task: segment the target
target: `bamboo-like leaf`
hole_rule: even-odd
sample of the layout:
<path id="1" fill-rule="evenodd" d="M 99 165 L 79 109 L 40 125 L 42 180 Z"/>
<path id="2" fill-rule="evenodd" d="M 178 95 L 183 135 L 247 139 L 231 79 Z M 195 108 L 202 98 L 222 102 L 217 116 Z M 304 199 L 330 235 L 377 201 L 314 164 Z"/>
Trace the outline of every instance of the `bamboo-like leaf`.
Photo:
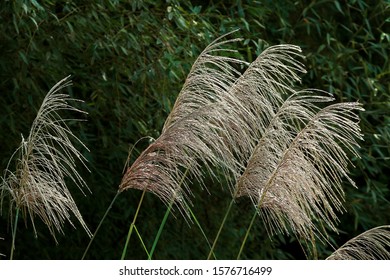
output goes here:
<path id="1" fill-rule="evenodd" d="M 67 119 L 60 118 L 60 111 L 84 112 L 68 104 L 69 101 L 80 101 L 71 98 L 66 94 L 59 92 L 64 88 L 72 84 L 67 77 L 56 84 L 48 93 L 44 99 L 30 130 L 29 136 L 25 140 L 22 135 L 21 145 L 12 156 L 4 173 L 1 186 L 1 195 L 2 203 L 6 194 L 10 195 L 11 201 L 11 208 L 15 207 L 21 209 L 24 216 L 29 215 L 35 231 L 34 216 L 39 216 L 49 229 L 51 233 L 55 238 L 55 230 L 62 233 L 62 227 L 66 220 L 72 224 L 70 212 L 74 214 L 89 235 L 91 235 L 65 183 L 65 178 L 70 178 L 80 189 L 87 188 L 86 184 L 76 170 L 76 158 L 84 164 L 85 160 L 81 153 L 74 147 L 72 140 L 77 142 L 86 148 L 81 142 L 70 130 L 66 125 Z M 16 160 L 16 171 L 12 172 L 9 165 Z"/>
<path id="2" fill-rule="evenodd" d="M 346 243 L 330 255 L 326 260 L 390 260 L 390 228 L 389 224 L 384 226 L 381 226 L 368 230 L 346 242 Z"/>

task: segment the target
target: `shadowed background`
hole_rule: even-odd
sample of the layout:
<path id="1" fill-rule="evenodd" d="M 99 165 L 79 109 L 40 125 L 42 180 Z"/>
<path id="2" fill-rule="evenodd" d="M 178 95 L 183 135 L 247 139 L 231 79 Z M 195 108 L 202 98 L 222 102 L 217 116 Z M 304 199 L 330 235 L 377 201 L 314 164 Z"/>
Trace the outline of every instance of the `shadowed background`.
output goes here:
<path id="1" fill-rule="evenodd" d="M 4 170 L 10 157 L 21 141 L 21 134 L 26 135 L 46 93 L 56 82 L 68 75 L 72 75 L 73 86 L 68 88 L 70 95 L 85 101 L 83 105 L 75 104 L 88 113 L 85 122 L 69 124 L 72 130 L 91 151 L 81 150 L 89 162 L 90 173 L 80 165 L 79 171 L 93 192 L 84 197 L 75 186 L 69 187 L 88 226 L 94 231 L 118 188 L 130 146 L 143 136 L 158 137 L 166 117 L 170 111 L 194 60 L 211 41 L 225 33 L 240 28 L 235 36 L 247 39 L 236 46 L 246 61 L 252 61 L 267 46 L 283 43 L 299 45 L 306 57 L 305 64 L 308 72 L 303 78 L 303 87 L 323 89 L 334 93 L 338 101 L 360 101 L 366 110 L 360 114 L 362 130 L 365 136 L 360 149 L 361 159 L 351 158 L 355 167 L 350 169 L 358 190 L 345 183 L 347 213 L 340 215 L 339 234 L 329 238 L 337 247 L 360 232 L 376 226 L 390 223 L 389 183 L 390 116 L 389 65 L 388 61 L 390 9 L 386 1 L 152 1 L 84 1 L 80 4 L 74 1 L 2 1 L 0 5 L 0 168 Z M 58 235 L 58 246 L 42 222 L 36 221 L 38 236 L 36 240 L 29 220 L 25 225 L 20 221 L 16 238 L 15 259 L 80 259 L 89 239 L 75 219 L 76 230 L 67 224 L 64 236 Z M 128 230 L 140 197 L 141 191 L 132 190 L 121 193 L 86 257 L 93 259 L 120 259 Z M 169 217 L 154 256 L 159 259 L 201 259 L 207 257 L 208 247 L 196 226 L 188 224 L 178 215 Z M 203 190 L 194 182 L 193 210 L 210 240 L 214 238 L 231 197 L 225 185 L 206 179 L 209 193 Z M 304 255 L 294 237 L 276 236 L 270 241 L 259 219 L 247 243 L 243 258 L 258 259 L 302 259 Z M 220 259 L 235 257 L 254 209 L 248 199 L 238 199 L 215 251 Z M 166 208 L 157 197 L 147 194 L 137 221 L 137 226 L 149 249 L 157 232 Z M 0 252 L 8 254 L 12 242 L 8 209 L 5 203 L 0 223 Z M 128 258 L 147 258 L 134 234 L 127 254 Z M 134 160 L 149 143 L 145 139 L 135 147 L 130 160 Z M 320 257 L 325 258 L 332 250 L 329 246 L 318 244 Z"/>

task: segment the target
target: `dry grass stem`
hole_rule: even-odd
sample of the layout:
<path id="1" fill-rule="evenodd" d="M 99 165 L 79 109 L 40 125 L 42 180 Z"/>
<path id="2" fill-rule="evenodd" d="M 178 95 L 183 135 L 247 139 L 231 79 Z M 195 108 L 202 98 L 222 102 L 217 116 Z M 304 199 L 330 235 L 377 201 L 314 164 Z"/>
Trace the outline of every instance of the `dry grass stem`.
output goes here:
<path id="1" fill-rule="evenodd" d="M 81 142 L 70 130 L 66 124 L 69 120 L 61 118 L 60 112 L 67 111 L 85 113 L 68 104 L 69 101 L 80 101 L 71 98 L 66 94 L 59 92 L 71 84 L 67 77 L 56 84 L 47 94 L 34 120 L 27 139 L 22 138 L 21 144 L 12 156 L 2 178 L 1 191 L 2 203 L 5 196 L 9 195 L 11 199 L 11 209 L 15 207 L 20 209 L 24 216 L 29 215 L 35 231 L 34 216 L 39 216 L 49 229 L 51 233 L 55 238 L 55 230 L 62 233 L 63 224 L 66 220 L 73 225 L 70 213 L 74 214 L 89 235 L 91 235 L 65 183 L 65 178 L 71 179 L 81 190 L 87 186 L 76 170 L 76 159 L 83 163 L 86 161 L 82 155 L 74 146 L 72 140 L 77 142 L 86 148 Z M 12 172 L 9 167 L 12 161 L 16 161 L 16 171 Z"/>

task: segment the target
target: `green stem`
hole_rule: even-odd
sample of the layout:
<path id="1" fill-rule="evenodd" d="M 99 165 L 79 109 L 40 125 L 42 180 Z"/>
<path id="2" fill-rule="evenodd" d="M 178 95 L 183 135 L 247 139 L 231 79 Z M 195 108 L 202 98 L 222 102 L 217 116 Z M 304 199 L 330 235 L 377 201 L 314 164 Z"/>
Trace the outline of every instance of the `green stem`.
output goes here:
<path id="1" fill-rule="evenodd" d="M 159 229 L 157 233 L 151 249 L 148 260 L 151 260 L 158 242 L 164 227 L 166 223 L 168 217 L 172 208 L 172 207 L 174 200 L 173 198 L 169 205 L 164 215 L 164 217 L 160 225 Z"/>
<path id="2" fill-rule="evenodd" d="M 252 228 L 257 215 L 259 212 L 257 211 L 260 211 L 262 205 L 265 198 L 265 196 L 269 187 L 268 188 L 266 187 L 264 191 L 262 193 L 258 203 L 255 209 L 256 210 L 252 218 L 247 230 L 243 241 L 241 244 L 241 246 L 239 252 L 237 256 L 237 260 L 240 259 L 242 252 L 250 232 Z"/>
<path id="3" fill-rule="evenodd" d="M 224 217 L 222 222 L 220 226 L 215 239 L 211 248 L 207 259 L 209 260 L 210 259 L 213 254 L 215 259 L 214 251 L 215 247 L 221 233 L 225 223 L 234 203 L 234 198 L 233 198 L 230 203 Z"/>
<path id="4" fill-rule="evenodd" d="M 148 257 L 148 259 L 150 255 L 147 249 L 145 244 L 144 243 L 142 238 L 136 226 L 137 225 L 134 225 L 134 229 L 138 237 L 139 238 L 142 245 Z"/>
<path id="5" fill-rule="evenodd" d="M 107 209 L 103 217 L 100 221 L 97 228 L 96 229 L 92 237 L 89 242 L 87 247 L 84 252 L 82 257 L 81 260 L 85 260 L 84 259 L 91 245 L 94 240 L 97 233 L 106 217 L 113 205 L 117 197 L 119 196 L 120 192 L 118 191 L 110 204 Z"/>
<path id="6" fill-rule="evenodd" d="M 237 260 L 241 259 L 240 258 L 245 245 L 252 227 L 257 216 L 257 211 L 256 211 L 253 216 L 251 220 L 250 225 L 249 225 L 244 238 L 242 244 L 241 244 L 239 252 L 237 256 Z"/>
<path id="7" fill-rule="evenodd" d="M 174 194 L 172 198 L 172 199 L 164 215 L 164 217 L 162 223 L 161 223 L 158 231 L 152 246 L 148 260 L 151 260 L 156 247 L 168 217 L 170 213 L 176 196 Z M 187 175 L 190 169 L 191 168 L 187 168 L 184 173 L 182 177 L 180 182 L 179 187 L 180 188 L 184 182 L 185 178 Z"/>
<path id="8" fill-rule="evenodd" d="M 174 203 L 171 203 L 168 208 L 165 214 L 162 222 L 160 226 L 159 230 L 157 234 L 154 242 L 149 256 L 149 259 L 150 261 L 155 250 L 156 246 L 161 234 L 167 219 L 169 215 L 172 208 L 172 204 Z M 191 215 L 191 216 L 200 230 L 207 243 L 209 247 L 210 249 L 211 247 L 211 245 L 204 231 L 196 217 L 193 212 L 187 204 L 186 202 L 185 204 L 186 206 Z"/>
<path id="9" fill-rule="evenodd" d="M 239 252 L 237 256 L 237 260 L 239 260 L 241 256 L 243 250 L 249 235 L 249 233 L 251 230 L 258 213 L 260 210 L 262 203 L 265 198 L 265 196 L 266 192 L 264 191 L 260 198 L 259 202 L 256 208 L 256 210 L 251 220 L 245 235 L 243 240 L 241 244 Z"/>
<path id="10" fill-rule="evenodd" d="M 19 213 L 19 209 L 17 206 L 16 211 L 14 225 L 12 229 L 12 243 L 10 255 L 10 260 L 13 260 L 13 256 L 15 248 L 15 242 L 17 226 Z"/>
<path id="11" fill-rule="evenodd" d="M 195 215 L 189 206 L 185 203 L 186 206 L 191 215 L 191 216 L 200 230 L 207 243 L 210 250 L 212 249 L 210 248 L 212 248 L 210 243 L 203 229 L 200 224 Z M 213 257 L 216 258 L 215 254 L 213 252 Z"/>
<path id="12" fill-rule="evenodd" d="M 124 248 L 122 253 L 121 260 L 124 260 L 127 250 L 127 249 L 130 239 L 135 223 L 144 198 L 146 192 L 146 188 L 145 188 L 142 193 L 142 195 L 139 202 L 135 215 L 131 224 L 129 230 L 126 241 Z"/>

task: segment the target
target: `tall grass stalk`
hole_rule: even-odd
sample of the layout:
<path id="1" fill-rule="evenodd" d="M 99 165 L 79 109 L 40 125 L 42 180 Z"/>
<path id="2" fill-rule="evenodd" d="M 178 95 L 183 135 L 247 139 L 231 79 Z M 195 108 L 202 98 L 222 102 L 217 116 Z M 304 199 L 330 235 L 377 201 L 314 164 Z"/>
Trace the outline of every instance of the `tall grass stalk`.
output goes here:
<path id="1" fill-rule="evenodd" d="M 211 250 L 212 249 L 212 245 L 211 245 L 207 236 L 200 223 L 191 209 L 187 204 L 186 206 L 191 215 L 192 221 L 194 221 L 201 233 L 205 240 L 207 244 L 209 249 Z M 216 257 L 214 253 L 213 252 L 212 254 L 215 259 Z"/>
<path id="2" fill-rule="evenodd" d="M 10 260 L 14 259 L 13 258 L 14 253 L 15 249 L 15 243 L 17 227 L 19 216 L 19 208 L 16 208 L 16 210 L 14 224 L 12 228 L 12 240 L 10 256 Z"/>
<path id="3" fill-rule="evenodd" d="M 174 197 L 169 204 L 165 213 L 162 221 L 159 228 L 151 248 L 149 256 L 149 260 L 151 260 L 153 256 L 155 249 L 160 238 L 162 232 L 167 220 L 170 213 L 171 213 L 172 207 L 174 203 Z M 191 168 L 187 168 L 184 173 L 182 177 L 178 187 L 180 188 L 183 184 L 190 169 Z M 185 204 L 185 208 L 186 207 L 189 205 Z"/>
<path id="4" fill-rule="evenodd" d="M 152 258 L 158 242 L 159 240 L 165 225 L 167 221 L 169 215 L 172 209 L 173 203 L 173 199 L 172 202 L 169 204 L 167 209 L 165 213 L 162 221 L 160 225 L 157 233 L 153 243 L 150 251 L 149 258 L 147 259 L 151 260 Z"/>
<path id="5" fill-rule="evenodd" d="M 153 243 L 151 251 L 150 250 L 149 260 L 151 260 L 156 247 L 159 240 L 167 219 L 172 210 L 173 203 L 171 203 L 167 208 L 166 212 L 165 213 L 161 224 L 160 225 L 158 232 Z M 212 248 L 207 236 L 196 216 L 193 212 L 189 205 L 184 205 L 188 208 L 187 209 L 190 214 L 192 220 L 196 225 L 200 231 L 207 244 L 209 249 L 211 250 Z M 209 254 L 211 254 L 215 257 L 214 253 L 213 252 Z"/>
<path id="6" fill-rule="evenodd" d="M 99 223 L 95 231 L 92 235 L 92 237 L 89 242 L 82 256 L 81 260 L 84 260 L 86 255 L 90 248 L 96 236 L 104 221 L 107 216 L 113 205 L 120 193 L 119 191 L 118 191 L 111 202 Z"/>
<path id="7" fill-rule="evenodd" d="M 210 260 L 213 255 L 215 259 L 216 257 L 214 253 L 214 252 L 217 242 L 218 241 L 223 228 L 234 203 L 234 199 L 232 199 L 229 204 L 227 209 L 225 212 L 225 214 L 220 226 L 217 233 L 212 245 L 209 252 L 207 259 Z"/>
<path id="8" fill-rule="evenodd" d="M 150 255 L 149 251 L 148 251 L 146 246 L 141 235 L 136 226 L 135 224 L 134 226 L 134 230 L 136 233 L 140 241 L 142 246 L 145 251 L 146 254 L 149 260 L 150 256 Z"/>
<path id="9" fill-rule="evenodd" d="M 121 257 L 121 260 L 124 260 L 126 255 L 129 242 L 138 216 L 142 203 L 143 202 L 146 191 L 147 190 L 143 190 L 142 193 L 141 197 L 139 202 L 132 222 L 130 225 L 128 233 L 126 240 Z"/>
<path id="10" fill-rule="evenodd" d="M 241 244 L 240 247 L 239 251 L 236 258 L 238 261 L 241 257 L 241 255 L 243 251 L 247 240 L 249 236 L 249 234 L 253 226 L 255 221 L 258 214 L 257 211 L 256 211 L 254 215 L 252 217 L 249 225 L 245 233 L 245 235 Z"/>
<path id="11" fill-rule="evenodd" d="M 117 198 L 121 192 L 119 189 L 111 202 L 99 223 L 88 244 L 83 254 L 82 259 L 83 260 L 84 259 L 98 232 L 100 228 L 107 216 Z M 123 172 L 128 168 L 128 166 L 132 153 L 136 146 L 139 142 L 146 139 L 153 140 L 155 140 L 151 137 L 147 136 L 145 137 L 143 137 L 138 140 L 137 141 L 129 150 L 128 156 L 125 164 Z"/>

